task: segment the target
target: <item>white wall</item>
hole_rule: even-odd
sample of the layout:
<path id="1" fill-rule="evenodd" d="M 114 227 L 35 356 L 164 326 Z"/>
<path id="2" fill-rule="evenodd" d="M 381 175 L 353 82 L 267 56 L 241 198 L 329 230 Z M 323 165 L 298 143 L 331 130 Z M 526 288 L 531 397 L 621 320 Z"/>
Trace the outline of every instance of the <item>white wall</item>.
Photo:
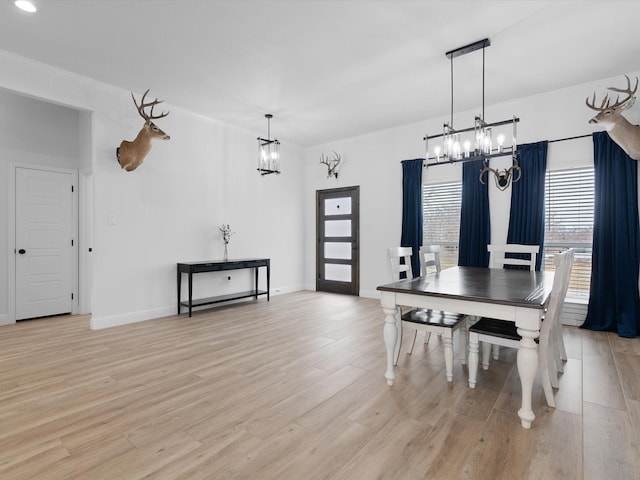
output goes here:
<path id="1" fill-rule="evenodd" d="M 350 185 L 359 185 L 361 190 L 361 226 L 360 234 L 361 250 L 360 295 L 377 298 L 376 286 L 388 282 L 390 277 L 385 252 L 388 247 L 399 245 L 401 233 L 402 183 L 401 161 L 407 159 L 424 158 L 424 144 L 422 140 L 425 134 L 438 134 L 447 118 L 432 118 L 426 121 L 316 146 L 305 151 L 307 170 L 305 193 L 306 197 L 305 282 L 307 289 L 315 289 L 315 190 Z M 600 99 L 608 86 L 625 85 L 622 71 L 620 77 L 602 80 L 499 105 L 488 105 L 485 118 L 489 122 L 504 120 L 515 115 L 519 117 L 518 132 L 518 143 L 528 143 L 590 134 L 597 129 L 587 122 L 596 113 L 585 106 L 585 98 L 596 91 Z M 560 169 L 593 164 L 592 142 L 589 138 L 549 144 L 548 168 Z M 506 242 L 511 191 L 499 191 L 493 182 L 489 182 L 492 230 L 492 242 Z M 425 168 L 423 182 L 435 182 L 461 178 L 460 164 Z M 342 155 L 344 163 L 338 180 L 326 178 L 326 166 L 319 164 L 320 154 L 330 154 L 333 150 Z M 456 112 L 454 124 L 461 128 L 473 125 L 474 116 L 480 112 L 476 111 Z M 636 106 L 624 114 L 633 123 L 640 123 L 640 107 Z M 505 168 L 511 160 L 507 158 L 492 161 L 493 168 Z"/>
<path id="2" fill-rule="evenodd" d="M 176 310 L 176 262 L 222 258 L 223 244 L 217 226 L 228 222 L 235 234 L 230 241 L 231 257 L 270 257 L 272 266 L 271 284 L 273 293 L 303 289 L 304 231 L 299 227 L 303 222 L 303 150 L 284 141 L 281 148 L 283 173 L 279 176 L 260 177 L 256 171 L 256 152 L 255 139 L 260 132 L 248 132 L 181 110 L 165 99 L 164 108 L 172 113 L 157 123 L 172 137 L 168 142 L 155 142 L 144 163 L 133 172 L 122 172 L 115 158 L 115 149 L 123 139 L 133 139 L 142 125 L 129 92 L 0 51 L 0 86 L 38 99 L 67 106 L 91 114 L 90 148 L 79 147 L 77 138 L 68 137 L 68 144 L 85 155 L 90 153 L 90 170 L 93 201 L 92 210 L 92 327 L 97 328 L 173 314 Z M 220 293 L 248 289 L 251 283 L 250 271 L 233 273 L 231 283 L 222 275 L 208 274 L 196 283 L 194 296 L 210 296 L 215 288 Z M 87 135 L 86 129 L 81 126 L 79 135 Z M 115 218 L 117 224 L 109 225 L 108 218 Z M 2 224 L 6 233 L 6 219 Z"/>

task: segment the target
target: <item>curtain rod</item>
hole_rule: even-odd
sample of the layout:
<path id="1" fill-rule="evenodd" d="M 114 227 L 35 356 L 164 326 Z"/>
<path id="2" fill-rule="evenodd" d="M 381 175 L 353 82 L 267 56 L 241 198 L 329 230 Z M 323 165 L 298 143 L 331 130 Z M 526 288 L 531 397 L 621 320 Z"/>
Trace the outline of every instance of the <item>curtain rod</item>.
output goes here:
<path id="1" fill-rule="evenodd" d="M 562 138 L 561 139 L 549 140 L 548 143 L 552 143 L 570 140 L 578 139 L 583 138 L 590 137 L 593 135 L 591 134 L 586 134 L 582 135 L 570 137 Z"/>

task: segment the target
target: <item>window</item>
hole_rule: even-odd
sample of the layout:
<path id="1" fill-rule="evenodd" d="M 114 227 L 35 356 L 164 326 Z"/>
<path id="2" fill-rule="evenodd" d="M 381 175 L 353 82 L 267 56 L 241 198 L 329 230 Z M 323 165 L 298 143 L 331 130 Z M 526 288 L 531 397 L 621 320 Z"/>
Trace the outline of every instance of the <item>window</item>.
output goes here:
<path id="1" fill-rule="evenodd" d="M 459 227 L 461 206 L 462 186 L 461 182 L 439 184 L 423 185 L 423 244 L 441 245 L 441 263 L 443 269 L 458 265 L 458 256 Z"/>
<path id="2" fill-rule="evenodd" d="M 591 269 L 592 241 L 594 214 L 594 167 L 550 171 L 546 173 L 545 200 L 545 232 L 544 269 L 550 271 L 554 270 L 553 258 L 555 254 L 568 248 L 575 248 L 575 258 L 569 288 L 567 295 L 571 297 L 588 299 L 589 293 Z"/>

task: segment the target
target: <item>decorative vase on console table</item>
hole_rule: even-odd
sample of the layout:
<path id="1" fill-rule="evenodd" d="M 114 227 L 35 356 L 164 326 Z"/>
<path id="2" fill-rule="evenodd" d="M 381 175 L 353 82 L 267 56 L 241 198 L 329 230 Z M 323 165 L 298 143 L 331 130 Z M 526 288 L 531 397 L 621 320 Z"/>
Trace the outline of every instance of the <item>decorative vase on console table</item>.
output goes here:
<path id="1" fill-rule="evenodd" d="M 228 224 L 224 224 L 219 227 L 219 229 L 222 233 L 222 237 L 224 242 L 224 261 L 228 261 L 229 259 L 228 250 L 228 246 L 230 239 L 230 238 L 235 232 L 230 231 L 230 225 Z"/>

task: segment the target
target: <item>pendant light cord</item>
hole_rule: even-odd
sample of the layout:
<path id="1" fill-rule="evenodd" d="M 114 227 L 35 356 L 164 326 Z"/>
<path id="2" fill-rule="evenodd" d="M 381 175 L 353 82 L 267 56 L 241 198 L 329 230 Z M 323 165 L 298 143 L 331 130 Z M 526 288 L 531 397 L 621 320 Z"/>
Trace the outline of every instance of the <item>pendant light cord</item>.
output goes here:
<path id="1" fill-rule="evenodd" d="M 485 114 L 485 48 L 483 45 L 482 51 L 483 55 L 482 66 L 482 119 L 484 122 Z"/>
<path id="2" fill-rule="evenodd" d="M 453 58 L 453 54 L 450 59 L 451 83 L 451 107 L 450 124 L 450 128 L 453 128 L 453 122 L 454 100 L 454 79 Z"/>

